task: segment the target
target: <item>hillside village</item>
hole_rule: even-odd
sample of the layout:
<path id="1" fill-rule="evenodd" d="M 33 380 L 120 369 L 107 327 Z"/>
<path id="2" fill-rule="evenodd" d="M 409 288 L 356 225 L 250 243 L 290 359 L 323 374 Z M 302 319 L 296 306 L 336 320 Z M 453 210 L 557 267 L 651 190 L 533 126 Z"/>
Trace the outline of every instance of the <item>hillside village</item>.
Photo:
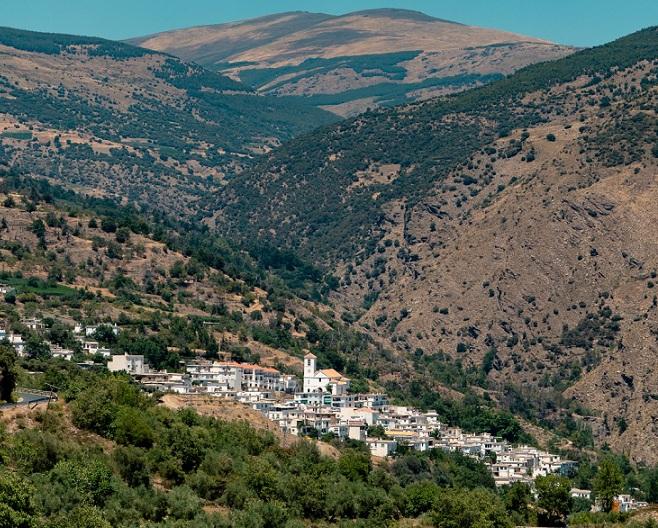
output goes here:
<path id="1" fill-rule="evenodd" d="M 237 401 L 262 413 L 286 434 L 319 438 L 332 438 L 365 442 L 374 457 L 385 458 L 404 450 L 426 451 L 436 449 L 458 452 L 485 462 L 498 486 L 521 482 L 532 484 L 536 477 L 553 473 L 568 474 L 575 469 L 575 463 L 530 446 L 515 446 L 489 433 L 467 433 L 457 427 L 449 427 L 442 423 L 435 411 L 424 412 L 415 408 L 393 405 L 385 393 L 355 393 L 350 390 L 350 379 L 333 369 L 318 369 L 316 356 L 311 353 L 305 354 L 302 383 L 294 375 L 282 373 L 276 369 L 256 364 L 227 361 L 199 360 L 185 363 L 185 372 L 157 371 L 148 366 L 143 355 L 119 354 L 114 356 L 110 349 L 103 348 L 93 338 L 100 325 L 77 325 L 73 328 L 84 354 L 90 358 L 98 355 L 108 360 L 107 367 L 111 372 L 129 373 L 145 391 L 194 395 L 208 395 Z M 23 335 L 0 328 L 0 339 L 12 345 L 19 356 L 26 356 Z M 47 342 L 52 357 L 69 361 L 73 360 L 74 352 Z M 20 321 L 24 326 L 33 331 L 43 330 L 45 324 L 38 317 Z M 117 336 L 119 328 L 115 325 L 107 327 Z M 93 361 L 88 361 L 80 366 L 89 366 Z"/>
<path id="2" fill-rule="evenodd" d="M 411 450 L 421 452 L 438 449 L 461 454 L 484 463 L 491 473 L 497 488 L 521 482 L 532 487 L 537 477 L 551 474 L 570 475 L 576 471 L 578 463 L 529 445 L 514 445 L 487 432 L 471 433 L 442 423 L 436 411 L 424 411 L 411 407 L 392 404 L 385 393 L 355 393 L 350 390 L 350 379 L 334 369 L 317 369 L 317 356 L 308 352 L 304 357 L 303 379 L 263 365 L 230 361 L 199 360 L 185 363 L 184 373 L 153 370 L 146 362 L 143 355 L 112 354 L 111 350 L 103 348 L 93 338 L 100 325 L 87 326 L 80 324 L 73 328 L 85 354 L 91 357 L 97 354 L 106 359 L 108 371 L 127 373 L 147 392 L 210 396 L 234 401 L 258 411 L 278 426 L 284 435 L 363 442 L 375 459 L 383 459 Z M 636 500 L 630 495 L 619 495 L 616 499 L 618 511 L 631 511 L 646 507 L 646 502 Z M 0 341 L 4 340 L 13 345 L 19 355 L 24 355 L 25 343 L 20 334 L 8 333 L 0 327 Z M 49 343 L 52 357 L 72 361 L 74 352 Z M 39 318 L 21 320 L 23 325 L 33 330 L 43 329 L 43 323 Z M 575 488 L 570 491 L 573 498 L 591 499 L 591 491 Z M 116 336 L 120 329 L 114 324 L 109 327 Z M 83 367 L 94 363 L 88 360 Z"/>
<path id="3" fill-rule="evenodd" d="M 501 486 L 519 482 L 532 483 L 537 476 L 552 473 L 567 474 L 574 469 L 574 463 L 530 446 L 513 446 L 507 442 L 488 433 L 467 433 L 456 427 L 449 427 L 442 423 L 435 411 L 424 412 L 411 407 L 392 405 L 384 393 L 351 393 L 349 379 L 333 369 L 317 369 L 317 357 L 310 352 L 304 356 L 304 376 L 301 386 L 294 376 L 281 373 L 275 369 L 246 363 L 201 361 L 186 363 L 186 373 L 152 372 L 141 355 L 113 355 L 107 367 L 112 371 L 124 371 L 132 375 L 146 390 L 172 392 L 183 394 L 210 394 L 216 397 L 234 399 L 261 412 L 285 433 L 297 436 L 346 439 L 365 442 L 373 456 L 383 458 L 393 455 L 400 450 L 426 451 L 436 449 L 458 452 L 485 462 L 491 471 L 497 485 Z"/>
<path id="4" fill-rule="evenodd" d="M 658 230 L 658 161 L 658 25 L 604 44 L 581 49 L 492 29 L 477 28 L 402 9 L 376 9 L 337 16 L 303 12 L 273 14 L 254 20 L 159 33 L 125 42 L 0 27 L 0 389 L 0 528 L 512 528 L 520 526 L 658 528 Z"/>

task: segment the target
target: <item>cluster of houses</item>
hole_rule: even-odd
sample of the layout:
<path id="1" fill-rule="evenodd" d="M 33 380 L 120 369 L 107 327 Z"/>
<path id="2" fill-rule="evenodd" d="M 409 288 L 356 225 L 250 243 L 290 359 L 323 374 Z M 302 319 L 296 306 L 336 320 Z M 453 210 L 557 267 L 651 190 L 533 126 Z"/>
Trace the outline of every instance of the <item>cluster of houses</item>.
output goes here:
<path id="1" fill-rule="evenodd" d="M 460 428 L 447 426 L 440 421 L 436 412 L 424 412 L 411 407 L 391 405 L 385 394 L 377 393 L 356 394 L 349 391 L 350 379 L 333 369 L 317 369 L 317 357 L 309 352 L 304 358 L 303 381 L 300 387 L 297 377 L 262 365 L 224 361 L 197 360 L 186 364 L 184 373 L 152 370 L 141 355 L 112 355 L 110 350 L 102 348 L 93 338 L 99 326 L 75 325 L 74 332 L 86 354 L 100 354 L 108 358 L 109 371 L 128 373 L 148 391 L 209 395 L 239 401 L 261 412 L 288 434 L 300 436 L 334 437 L 365 442 L 373 456 L 385 458 L 402 449 L 421 451 L 440 449 L 479 459 L 489 467 L 497 487 L 520 482 L 532 485 L 536 477 L 554 473 L 568 474 L 575 470 L 576 463 L 530 446 L 515 446 L 489 433 L 466 433 Z M 620 495 L 615 500 L 615 511 L 627 512 L 647 505 L 628 495 Z M 20 355 L 25 354 L 25 342 L 20 334 L 7 332 L 0 327 L 0 341 L 8 341 Z M 75 352 L 50 344 L 52 356 L 70 360 Z M 21 324 L 33 331 L 44 330 L 43 322 L 38 319 L 23 319 Z M 591 490 L 571 489 L 571 497 L 591 500 Z M 115 324 L 111 330 L 118 336 L 119 329 Z"/>
<path id="2" fill-rule="evenodd" d="M 304 358 L 303 381 L 300 387 L 295 376 L 284 374 L 275 369 L 259 365 L 226 361 L 196 361 L 187 364 L 184 373 L 152 371 L 140 355 L 116 355 L 111 357 L 107 367 L 112 371 L 124 371 L 130 374 L 148 390 L 192 394 L 206 394 L 240 401 L 261 412 L 278 425 L 285 434 L 298 435 L 326 436 L 364 441 L 374 456 L 387 457 L 402 449 L 425 451 L 438 448 L 463 454 L 483 460 L 491 470 L 496 484 L 501 486 L 515 482 L 533 482 L 537 476 L 552 473 L 566 473 L 573 469 L 574 463 L 535 448 L 527 446 L 514 447 L 502 439 L 487 433 L 469 434 L 456 427 L 448 427 L 441 423 L 436 412 L 423 412 L 417 409 L 389 404 L 386 395 L 377 393 L 355 394 L 349 391 L 350 379 L 333 369 L 317 369 L 317 357 L 309 353 Z"/>
<path id="3" fill-rule="evenodd" d="M 83 354 L 92 356 L 98 354 L 108 358 L 111 356 L 111 350 L 100 346 L 99 342 L 92 339 L 100 325 L 93 325 L 87 326 L 80 324 L 76 324 L 74 328 L 74 333 L 80 344 Z M 0 327 L 0 342 L 5 341 L 12 345 L 20 357 L 26 355 L 26 341 L 21 333 L 13 332 L 7 332 L 5 328 Z M 75 351 L 47 342 L 52 356 L 58 358 L 70 361 L 73 357 Z M 27 318 L 21 320 L 21 324 L 28 329 L 32 331 L 39 332 L 44 330 L 45 326 L 42 320 L 37 318 Z M 118 335 L 119 330 L 117 324 L 111 326 L 113 334 Z"/>

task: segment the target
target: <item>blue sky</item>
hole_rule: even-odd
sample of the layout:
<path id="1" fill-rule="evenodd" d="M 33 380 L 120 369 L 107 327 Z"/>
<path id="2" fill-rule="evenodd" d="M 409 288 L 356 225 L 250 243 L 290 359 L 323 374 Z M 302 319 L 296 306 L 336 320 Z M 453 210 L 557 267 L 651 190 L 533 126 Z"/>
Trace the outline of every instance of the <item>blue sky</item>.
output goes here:
<path id="1" fill-rule="evenodd" d="M 0 25 L 44 31 L 92 35 L 115 39 L 121 39 L 175 28 L 232 21 L 278 12 L 299 10 L 340 14 L 356 10 L 383 7 L 395 7 L 419 10 L 434 16 L 474 25 L 502 29 L 543 38 L 566 44 L 585 46 L 600 44 L 647 26 L 658 24 L 658 0 L 331 0 L 64 0 L 0 0 Z"/>

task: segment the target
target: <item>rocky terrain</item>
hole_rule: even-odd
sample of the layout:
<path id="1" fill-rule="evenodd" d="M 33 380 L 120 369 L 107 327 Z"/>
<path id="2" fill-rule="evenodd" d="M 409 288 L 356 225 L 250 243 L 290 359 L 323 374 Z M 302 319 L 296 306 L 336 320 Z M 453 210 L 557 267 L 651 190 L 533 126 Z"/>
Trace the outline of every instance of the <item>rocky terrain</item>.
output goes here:
<path id="1" fill-rule="evenodd" d="M 647 439 L 654 436 L 658 410 L 655 364 L 657 247 L 650 227 L 656 221 L 650 205 L 655 199 L 658 142 L 656 118 L 658 31 L 652 28 L 601 48 L 585 51 L 551 64 L 531 67 L 505 81 L 446 100 L 372 113 L 286 146 L 235 184 L 240 194 L 225 193 L 217 220 L 230 226 L 243 209 L 251 216 L 240 223 L 263 237 L 296 244 L 299 250 L 336 270 L 342 281 L 333 301 L 353 319 L 440 379 L 446 376 L 446 357 L 472 371 L 486 374 L 490 395 L 514 411 L 557 428 L 565 426 L 576 442 L 587 443 L 590 434 L 641 461 L 656 462 L 655 453 Z M 246 202 L 256 203 L 269 196 L 267 205 L 251 211 Z M 313 196 L 314 184 L 323 191 Z"/>
<path id="2" fill-rule="evenodd" d="M 334 16 L 319 13 L 291 12 L 233 23 L 184 29 L 133 39 L 129 42 L 148 48 L 169 53 L 223 73 L 256 89 L 261 93 L 280 95 L 304 95 L 312 102 L 340 115 L 351 115 L 369 107 L 427 98 L 479 85 L 533 63 L 558 58 L 573 52 L 571 48 L 534 38 L 501 31 L 470 26 L 431 17 L 419 12 L 397 9 L 377 9 Z"/>
<path id="3" fill-rule="evenodd" d="M 604 46 L 525 68 L 505 79 L 458 95 L 372 111 L 276 145 L 329 115 L 293 99 L 280 117 L 262 120 L 258 105 L 287 99 L 250 94 L 239 82 L 156 52 L 105 41 L 4 31 L 1 158 L 5 171 L 3 268 L 20 287 L 18 312 L 33 311 L 42 290 L 50 310 L 51 288 L 109 319 L 166 317 L 168 327 L 179 317 L 216 322 L 212 335 L 197 333 L 193 345 L 206 354 L 214 339 L 228 354 L 247 360 L 254 357 L 295 370 L 305 348 L 316 351 L 324 364 L 346 371 L 362 386 L 384 386 L 389 394 L 417 404 L 438 405 L 457 422 L 473 410 L 459 407 L 463 393 L 473 393 L 564 436 L 580 448 L 607 443 L 641 461 L 656 461 L 647 439 L 658 416 L 658 388 L 653 367 L 658 329 L 655 319 L 658 260 L 651 231 L 658 143 L 655 107 L 658 32 L 652 27 Z M 122 202 L 156 212 L 137 221 L 131 208 L 122 211 L 113 229 L 102 224 Z M 66 187 L 43 188 L 28 176 L 43 176 Z M 238 100 L 250 109 L 247 116 L 225 106 Z M 76 293 L 84 290 L 104 300 L 98 305 Z M 271 140 L 249 135 L 255 129 L 271 131 Z M 70 78 L 56 85 L 57 74 L 70 69 Z M 255 127 L 230 128 L 234 118 Z M 17 274 L 26 272 L 37 281 L 31 286 Z M 238 244 L 216 237 L 214 229 Z"/>

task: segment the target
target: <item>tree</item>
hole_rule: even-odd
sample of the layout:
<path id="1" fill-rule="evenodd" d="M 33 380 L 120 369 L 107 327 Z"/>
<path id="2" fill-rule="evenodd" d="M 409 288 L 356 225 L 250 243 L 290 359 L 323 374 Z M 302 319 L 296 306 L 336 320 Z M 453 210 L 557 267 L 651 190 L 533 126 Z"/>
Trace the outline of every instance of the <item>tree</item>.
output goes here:
<path id="1" fill-rule="evenodd" d="M 562 525 L 564 520 L 571 510 L 572 502 L 572 498 L 570 494 L 571 484 L 569 480 L 565 477 L 553 474 L 548 474 L 550 475 L 537 477 L 535 484 L 538 496 L 538 507 L 544 511 L 545 523 L 555 526 Z"/>
<path id="2" fill-rule="evenodd" d="M 101 228 L 104 232 L 108 233 L 112 233 L 116 232 L 117 228 L 116 222 L 112 218 L 106 217 L 102 219 L 101 224 Z"/>
<path id="3" fill-rule="evenodd" d="M 95 507 L 91 506 L 80 506 L 67 513 L 61 514 L 51 520 L 46 524 L 46 528 L 111 528 L 111 524 L 106 520 L 102 511 Z"/>
<path id="4" fill-rule="evenodd" d="M 503 501 L 507 510 L 514 518 L 516 525 L 528 525 L 535 524 L 535 518 L 534 510 L 531 506 L 534 501 L 532 491 L 528 484 L 521 482 L 515 482 L 509 486 L 504 487 L 502 491 Z"/>
<path id="5" fill-rule="evenodd" d="M 658 465 L 650 471 L 647 476 L 646 488 L 647 496 L 647 500 L 652 503 L 658 503 Z"/>
<path id="6" fill-rule="evenodd" d="M 405 488 L 405 514 L 412 517 L 416 517 L 432 509 L 434 503 L 441 492 L 440 488 L 434 482 L 425 480 L 413 483 Z"/>
<path id="7" fill-rule="evenodd" d="M 117 242 L 121 243 L 125 243 L 129 241 L 130 237 L 130 231 L 129 229 L 125 227 L 120 227 L 116 232 L 116 233 L 115 237 Z"/>
<path id="8" fill-rule="evenodd" d="M 0 528 L 33 528 L 37 526 L 37 518 L 35 514 L 35 508 L 32 499 L 34 495 L 34 491 L 28 483 L 16 475 L 6 471 L 0 472 Z"/>
<path id="9" fill-rule="evenodd" d="M 87 390 L 82 392 L 71 404 L 72 418 L 74 425 L 77 427 L 89 430 L 105 436 L 109 436 L 117 411 L 116 407 L 109 392 L 106 387 L 99 387 L 99 390 Z"/>
<path id="10" fill-rule="evenodd" d="M 0 400 L 7 402 L 12 401 L 12 394 L 16 386 L 17 377 L 16 366 L 17 355 L 14 349 L 10 345 L 0 343 Z"/>
<path id="11" fill-rule="evenodd" d="M 26 353 L 30 358 L 37 359 L 48 359 L 51 355 L 50 347 L 48 345 L 45 341 L 36 335 L 31 335 L 27 340 L 25 345 L 25 349 Z"/>
<path id="12" fill-rule="evenodd" d="M 41 219 L 37 219 L 33 221 L 30 229 L 34 233 L 38 240 L 38 248 L 46 250 L 46 225 Z"/>
<path id="13" fill-rule="evenodd" d="M 381 424 L 368 426 L 367 431 L 367 436 L 371 438 L 386 438 L 386 431 L 384 427 Z"/>
<path id="14" fill-rule="evenodd" d="M 99 458 L 82 457 L 58 462 L 51 472 L 50 477 L 75 497 L 75 502 L 92 506 L 103 506 L 114 491 L 115 487 L 114 477 L 110 468 Z"/>
<path id="15" fill-rule="evenodd" d="M 201 510 L 201 501 L 197 495 L 187 486 L 181 486 L 173 488 L 168 494 L 167 499 L 169 510 L 169 515 L 175 519 L 179 519 L 192 520 Z"/>
<path id="16" fill-rule="evenodd" d="M 499 497 L 493 492 L 483 489 L 478 489 L 470 491 L 461 489 L 446 489 L 437 499 L 430 517 L 433 525 L 438 528 L 512 528 L 513 525 Z"/>
<path id="17" fill-rule="evenodd" d="M 624 478 L 621 470 L 616 462 L 611 456 L 606 456 L 600 463 L 596 474 L 593 481 L 593 490 L 597 499 L 600 503 L 603 511 L 610 512 L 612 508 L 614 497 L 620 493 L 623 489 L 624 483 Z"/>
<path id="18" fill-rule="evenodd" d="M 371 462 L 370 455 L 364 451 L 360 451 L 355 449 L 351 449 L 344 452 L 340 458 L 338 464 L 340 472 L 349 479 L 354 481 L 366 479 L 371 469 Z"/>
<path id="19" fill-rule="evenodd" d="M 150 480 L 148 469 L 146 461 L 145 451 L 137 447 L 130 446 L 126 447 L 120 446 L 115 449 L 112 453 L 112 458 L 119 469 L 119 473 L 129 486 L 135 488 L 139 486 L 144 486 L 148 487 Z"/>
<path id="20" fill-rule="evenodd" d="M 138 447 L 150 447 L 153 443 L 153 426 L 149 422 L 144 413 L 138 409 L 125 406 L 119 408 L 114 424 L 113 422 L 114 438 L 119 444 L 126 445 L 132 445 Z"/>
<path id="21" fill-rule="evenodd" d="M 117 337 L 115 333 L 114 327 L 108 324 L 98 325 L 93 335 L 94 339 L 98 341 L 104 345 L 114 345 L 117 341 Z"/>
<path id="22" fill-rule="evenodd" d="M 15 304 L 16 302 L 16 295 L 14 291 L 13 290 L 8 292 L 7 292 L 4 297 L 6 303 L 11 304 Z"/>

